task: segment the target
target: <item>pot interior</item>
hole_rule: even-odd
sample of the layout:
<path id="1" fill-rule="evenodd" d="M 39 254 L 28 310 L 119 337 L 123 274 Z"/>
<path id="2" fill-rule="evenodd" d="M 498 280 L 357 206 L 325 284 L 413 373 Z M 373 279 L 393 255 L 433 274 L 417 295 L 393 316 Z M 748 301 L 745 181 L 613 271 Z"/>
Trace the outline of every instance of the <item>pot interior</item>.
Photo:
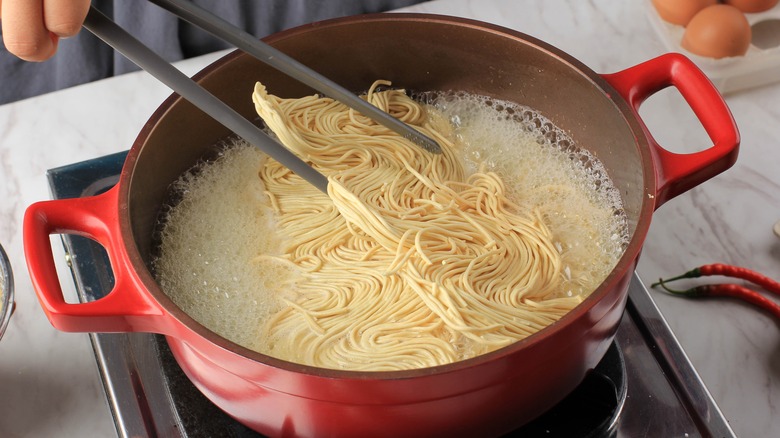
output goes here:
<path id="1" fill-rule="evenodd" d="M 272 45 L 345 87 L 358 92 L 366 90 L 375 79 L 389 79 L 394 86 L 414 91 L 441 91 L 458 90 L 515 102 L 535 109 L 569 135 L 579 147 L 587 149 L 601 161 L 621 194 L 628 219 L 632 243 L 615 270 L 623 274 L 638 253 L 643 237 L 635 235 L 640 223 L 650 218 L 644 190 L 653 190 L 646 141 L 639 124 L 621 97 L 599 76 L 571 57 L 531 37 L 482 23 L 448 17 L 408 14 L 384 14 L 333 20 L 283 32 L 266 39 Z M 138 269 L 150 268 L 155 247 L 154 232 L 161 205 L 167 200 L 169 185 L 198 161 L 213 156 L 217 142 L 231 135 L 228 130 L 184 100 L 171 97 L 152 117 L 133 146 L 122 176 L 129 204 L 129 223 L 123 223 L 123 234 L 130 230 L 137 249 Z M 271 93 L 284 97 L 298 97 L 315 92 L 247 55 L 235 52 L 198 74 L 199 83 L 250 120 L 257 119 L 251 97 L 255 81 L 262 81 Z M 151 284 L 152 294 L 161 295 L 158 286 Z"/>

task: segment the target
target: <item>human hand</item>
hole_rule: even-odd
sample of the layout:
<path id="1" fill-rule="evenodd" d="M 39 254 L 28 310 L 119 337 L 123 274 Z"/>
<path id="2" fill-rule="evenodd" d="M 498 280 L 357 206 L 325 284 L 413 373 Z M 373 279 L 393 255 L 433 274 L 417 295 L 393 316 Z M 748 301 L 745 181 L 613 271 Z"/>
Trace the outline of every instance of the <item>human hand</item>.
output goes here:
<path id="1" fill-rule="evenodd" d="M 0 18 L 2 25 L 3 41 L 8 51 L 22 59 L 29 61 L 44 61 L 52 57 L 56 52 L 59 39 L 76 35 L 79 31 L 89 9 L 90 0 L 0 0 Z"/>

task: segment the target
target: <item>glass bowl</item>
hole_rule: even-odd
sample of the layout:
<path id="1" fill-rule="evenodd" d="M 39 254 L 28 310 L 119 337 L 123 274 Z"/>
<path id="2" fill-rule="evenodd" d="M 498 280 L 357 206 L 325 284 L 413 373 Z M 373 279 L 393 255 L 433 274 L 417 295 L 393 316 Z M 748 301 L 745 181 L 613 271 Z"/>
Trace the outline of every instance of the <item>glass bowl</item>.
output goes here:
<path id="1" fill-rule="evenodd" d="M 14 290 L 13 277 L 10 262 L 1 244 L 0 246 L 0 338 L 2 338 L 14 309 Z"/>

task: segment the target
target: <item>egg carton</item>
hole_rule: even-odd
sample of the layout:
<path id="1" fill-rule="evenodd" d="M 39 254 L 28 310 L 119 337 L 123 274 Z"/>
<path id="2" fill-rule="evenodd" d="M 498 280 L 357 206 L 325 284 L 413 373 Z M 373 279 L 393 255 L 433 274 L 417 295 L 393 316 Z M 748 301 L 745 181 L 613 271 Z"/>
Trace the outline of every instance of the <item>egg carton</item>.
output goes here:
<path id="1" fill-rule="evenodd" d="M 684 31 L 684 27 L 666 22 L 660 16 L 650 1 L 646 1 L 649 21 L 668 51 L 685 54 L 707 75 L 719 91 L 724 94 L 770 84 L 780 81 L 780 4 L 765 12 L 745 14 L 753 34 L 751 44 L 745 55 L 718 59 L 703 57 L 692 53 L 682 48 L 681 43 Z"/>

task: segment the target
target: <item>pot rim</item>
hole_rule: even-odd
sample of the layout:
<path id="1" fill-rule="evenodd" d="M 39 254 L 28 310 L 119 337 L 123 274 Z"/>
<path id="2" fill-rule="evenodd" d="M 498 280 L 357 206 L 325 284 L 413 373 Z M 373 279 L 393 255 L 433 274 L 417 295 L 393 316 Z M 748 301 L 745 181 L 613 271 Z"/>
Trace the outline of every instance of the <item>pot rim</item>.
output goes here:
<path id="1" fill-rule="evenodd" d="M 556 334 L 591 310 L 618 285 L 622 278 L 633 270 L 648 231 L 652 214 L 656 206 L 656 192 L 655 169 L 648 139 L 644 126 L 629 103 L 603 77 L 569 54 L 545 42 L 526 34 L 501 26 L 465 18 L 425 13 L 377 13 L 331 19 L 296 27 L 273 34 L 262 40 L 271 44 L 313 29 L 353 22 L 357 18 L 361 21 L 440 23 L 474 28 L 514 39 L 519 43 L 531 45 L 566 64 L 583 76 L 610 101 L 634 135 L 634 146 L 638 148 L 645 187 L 640 210 L 629 242 L 620 258 L 608 276 L 585 300 L 558 320 L 538 332 L 499 349 L 471 358 L 433 367 L 394 371 L 348 371 L 305 365 L 280 359 L 246 348 L 215 333 L 198 322 L 177 306 L 162 290 L 147 267 L 133 239 L 124 239 L 125 249 L 135 271 L 149 294 L 181 325 L 222 349 L 260 363 L 287 371 L 325 378 L 365 380 L 394 380 L 449 373 L 486 364 L 537 345 Z M 124 236 L 133 236 L 127 206 L 132 172 L 145 142 L 155 126 L 181 97 L 174 92 L 159 106 L 144 125 L 132 146 L 120 175 L 118 204 L 120 228 Z M 234 59 L 247 55 L 236 49 L 210 64 L 193 76 L 194 80 L 199 81 Z"/>

